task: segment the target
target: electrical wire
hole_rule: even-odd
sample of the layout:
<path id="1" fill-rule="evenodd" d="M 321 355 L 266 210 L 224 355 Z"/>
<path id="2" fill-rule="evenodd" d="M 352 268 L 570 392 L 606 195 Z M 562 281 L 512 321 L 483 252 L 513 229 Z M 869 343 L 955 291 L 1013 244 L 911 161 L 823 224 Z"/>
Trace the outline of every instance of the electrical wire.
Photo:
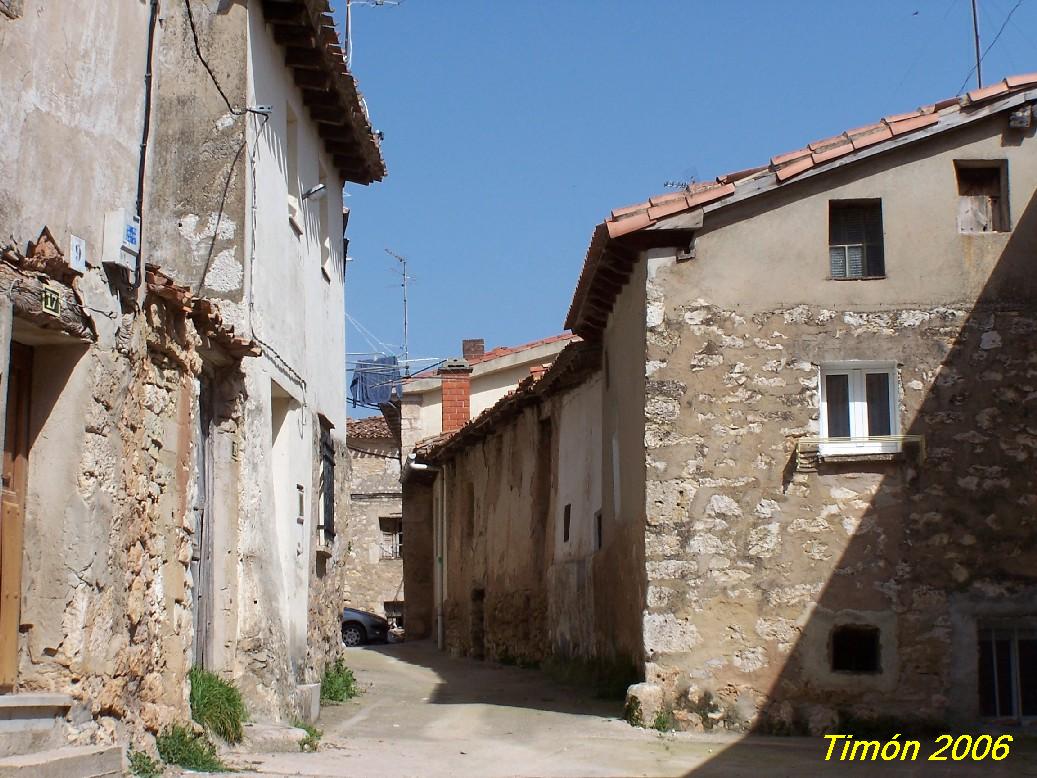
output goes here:
<path id="1" fill-rule="evenodd" d="M 970 79 L 975 72 L 978 66 L 981 65 L 986 56 L 998 41 L 1008 24 L 1014 14 L 1025 0 L 1018 0 L 1009 12 L 1001 26 L 989 45 L 985 48 L 980 57 L 978 63 L 970 69 L 957 93 L 959 95 L 963 92 Z"/>

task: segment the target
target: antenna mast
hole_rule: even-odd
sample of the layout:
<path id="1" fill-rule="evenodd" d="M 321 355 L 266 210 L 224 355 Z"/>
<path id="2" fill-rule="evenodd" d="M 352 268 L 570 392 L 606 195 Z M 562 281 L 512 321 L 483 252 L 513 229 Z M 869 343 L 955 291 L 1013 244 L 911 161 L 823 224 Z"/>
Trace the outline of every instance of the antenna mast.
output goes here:
<path id="1" fill-rule="evenodd" d="M 409 362 L 408 333 L 408 281 L 413 278 L 407 274 L 407 264 L 408 260 L 404 257 L 392 251 L 388 248 L 385 248 L 386 253 L 397 260 L 401 264 L 402 270 L 402 282 L 401 282 L 403 301 L 403 336 L 402 351 L 405 376 L 409 376 L 410 367 Z"/>
<path id="2" fill-rule="evenodd" d="M 981 56 L 980 47 L 979 18 L 978 20 L 977 0 L 971 0 L 974 32 L 974 39 L 976 66 L 977 88 L 982 88 Z"/>

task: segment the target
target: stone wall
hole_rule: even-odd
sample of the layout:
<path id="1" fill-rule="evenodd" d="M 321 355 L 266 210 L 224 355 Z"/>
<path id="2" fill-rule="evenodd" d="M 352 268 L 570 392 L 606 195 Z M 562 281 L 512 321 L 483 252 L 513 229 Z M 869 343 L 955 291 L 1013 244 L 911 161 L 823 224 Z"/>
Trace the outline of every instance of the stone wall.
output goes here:
<path id="1" fill-rule="evenodd" d="M 384 615 L 384 602 L 404 601 L 403 560 L 383 558 L 383 539 L 380 519 L 402 519 L 399 449 L 391 439 L 349 439 L 352 473 L 349 487 L 351 495 L 350 511 L 344 529 L 348 534 L 346 577 L 350 591 L 348 604 L 353 607 Z M 405 549 L 407 533 L 403 532 Z"/>
<path id="2" fill-rule="evenodd" d="M 441 465 L 435 491 L 444 493 L 442 513 L 446 520 L 444 628 L 446 649 L 459 654 L 521 664 L 573 662 L 591 670 L 584 678 L 620 673 L 627 677 L 639 657 L 616 639 L 616 602 L 627 596 L 622 587 L 639 578 L 636 555 L 622 552 L 627 540 L 617 522 L 605 522 L 602 509 L 600 430 L 592 422 L 600 416 L 604 380 L 599 373 L 584 376 L 578 385 L 541 398 L 538 403 L 496 423 L 487 436 L 451 453 Z"/>
<path id="3" fill-rule="evenodd" d="M 1018 272 L 1023 256 L 1008 250 L 975 304 L 878 310 L 835 310 L 809 305 L 756 310 L 722 308 L 705 299 L 681 300 L 686 288 L 673 286 L 681 266 L 662 262 L 648 288 L 648 300 L 662 303 L 666 314 L 649 325 L 646 414 L 648 596 L 643 624 L 648 678 L 661 684 L 673 704 L 699 714 L 702 726 L 755 727 L 778 732 L 831 730 L 842 719 L 886 716 L 941 722 L 978 719 L 977 629 L 984 625 L 1032 622 L 1037 591 L 1034 503 L 1037 499 L 1037 479 L 1033 465 L 1037 431 L 1031 419 L 1036 373 L 1031 341 L 1037 329 L 1037 307 L 1005 292 L 1004 279 Z M 841 360 L 880 360 L 894 363 L 902 433 L 923 436 L 923 446 L 906 446 L 901 455 L 835 463 L 797 455 L 797 443 L 819 432 L 819 365 Z M 866 625 L 880 630 L 880 671 L 873 674 L 832 671 L 832 629 L 840 625 Z M 1018 226 L 1027 232 L 1034 224 L 1031 213 Z"/>
<path id="4" fill-rule="evenodd" d="M 34 441 L 30 456 L 19 690 L 72 693 L 83 713 L 73 739 L 82 742 L 140 736 L 189 717 L 186 677 L 193 655 L 191 559 L 194 529 L 193 427 L 197 415 L 196 375 L 203 365 L 197 351 L 198 338 L 190 322 L 149 297 L 143 317 L 127 320 L 121 347 L 37 346 L 35 350 Z"/>

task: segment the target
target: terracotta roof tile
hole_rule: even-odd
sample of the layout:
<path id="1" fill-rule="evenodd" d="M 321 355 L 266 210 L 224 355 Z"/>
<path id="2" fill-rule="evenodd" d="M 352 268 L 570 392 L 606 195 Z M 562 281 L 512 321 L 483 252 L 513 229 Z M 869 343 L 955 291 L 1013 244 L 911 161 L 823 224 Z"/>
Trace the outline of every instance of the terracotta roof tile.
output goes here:
<path id="1" fill-rule="evenodd" d="M 807 156 L 780 167 L 775 171 L 778 181 L 784 181 L 809 169 L 815 165 L 814 161 L 811 156 Z"/>
<path id="2" fill-rule="evenodd" d="M 1037 85 L 1037 72 L 1034 73 L 1022 74 L 1006 77 L 1005 82 L 1010 88 L 1015 89 L 1026 86 Z"/>
<path id="3" fill-rule="evenodd" d="M 777 167 L 794 161 L 807 156 L 811 153 L 809 148 L 802 148 L 794 151 L 784 153 L 771 158 L 771 165 Z"/>
<path id="4" fill-rule="evenodd" d="M 812 163 L 816 165 L 835 158 L 851 153 L 854 149 L 853 145 L 849 139 L 842 135 L 842 141 L 840 144 L 831 146 L 824 150 L 817 152 L 812 155 Z"/>
<path id="5" fill-rule="evenodd" d="M 610 238 L 615 238 L 644 228 L 651 225 L 653 221 L 646 211 L 645 211 L 617 220 L 609 220 L 607 224 Z"/>
<path id="6" fill-rule="evenodd" d="M 890 129 L 893 135 L 897 136 L 933 125 L 939 122 L 940 118 L 938 114 L 923 114 L 890 123 Z"/>
<path id="7" fill-rule="evenodd" d="M 970 91 L 965 95 L 970 102 L 978 102 L 1000 96 L 1009 92 L 1011 89 L 1006 80 L 1001 81 L 975 90 Z"/>
<path id="8" fill-rule="evenodd" d="M 347 424 L 347 437 L 358 439 L 387 439 L 391 441 L 394 437 L 384 416 L 379 415 L 361 419 L 348 419 Z"/>
<path id="9" fill-rule="evenodd" d="M 648 209 L 646 214 L 650 220 L 655 221 L 670 215 L 684 211 L 690 206 L 690 198 L 684 195 L 677 199 L 673 199 L 664 204 L 657 205 Z"/>
<path id="10" fill-rule="evenodd" d="M 861 132 L 849 133 L 854 150 L 858 150 L 888 140 L 893 137 L 893 133 L 887 125 L 883 124 L 878 124 L 865 128 L 861 128 Z"/>
<path id="11" fill-rule="evenodd" d="M 683 201 L 686 197 L 686 191 L 681 191 L 679 192 L 669 193 L 652 197 L 648 201 L 651 206 L 661 206 L 669 204 L 675 201 Z"/>

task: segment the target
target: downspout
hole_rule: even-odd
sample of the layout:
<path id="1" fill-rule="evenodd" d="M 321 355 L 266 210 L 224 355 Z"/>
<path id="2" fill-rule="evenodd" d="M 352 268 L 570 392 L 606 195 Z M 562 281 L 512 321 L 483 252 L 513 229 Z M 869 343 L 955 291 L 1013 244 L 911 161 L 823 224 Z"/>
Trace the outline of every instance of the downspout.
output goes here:
<path id="1" fill-rule="evenodd" d="M 146 59 L 146 67 L 144 81 L 145 89 L 144 116 L 139 155 L 136 200 L 136 215 L 140 221 L 140 228 L 138 237 L 140 249 L 138 253 L 136 275 L 132 289 L 137 290 L 141 285 L 144 277 L 143 210 L 144 189 L 146 173 L 146 161 L 150 130 L 150 121 L 152 97 L 153 67 L 153 55 L 155 35 L 159 11 L 159 0 L 151 0 Z"/>

